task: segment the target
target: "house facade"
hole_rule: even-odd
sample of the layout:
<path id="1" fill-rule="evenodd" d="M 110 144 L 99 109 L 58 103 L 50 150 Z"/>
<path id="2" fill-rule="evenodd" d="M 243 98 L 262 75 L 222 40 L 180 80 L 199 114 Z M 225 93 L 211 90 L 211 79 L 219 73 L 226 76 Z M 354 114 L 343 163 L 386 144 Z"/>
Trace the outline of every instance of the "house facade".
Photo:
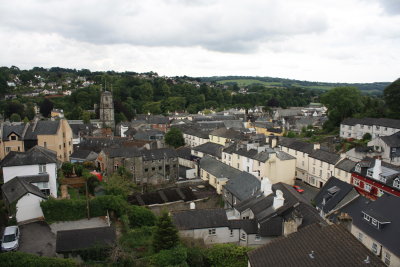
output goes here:
<path id="1" fill-rule="evenodd" d="M 21 124 L 17 125 L 8 125 L 4 123 L 0 126 L 2 141 L 0 144 L 0 159 L 2 159 L 11 151 L 23 152 L 28 150 L 36 145 L 43 147 L 56 152 L 58 160 L 63 162 L 68 161 L 70 156 L 73 152 L 73 134 L 71 128 L 66 120 L 62 119 L 57 121 L 42 121 L 36 120 L 32 123 Z"/>
<path id="2" fill-rule="evenodd" d="M 400 131 L 400 120 L 391 119 L 383 118 L 363 118 L 359 119 L 355 118 L 347 118 L 341 122 L 340 129 L 340 137 L 345 138 L 362 139 L 365 134 L 371 134 L 372 139 L 376 138 L 380 136 L 388 136 Z"/>

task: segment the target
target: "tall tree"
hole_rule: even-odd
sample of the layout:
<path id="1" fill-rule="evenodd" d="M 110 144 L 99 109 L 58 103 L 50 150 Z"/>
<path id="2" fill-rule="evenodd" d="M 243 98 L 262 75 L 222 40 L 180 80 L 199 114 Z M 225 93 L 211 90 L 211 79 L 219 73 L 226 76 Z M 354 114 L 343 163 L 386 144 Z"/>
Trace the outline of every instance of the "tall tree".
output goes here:
<path id="1" fill-rule="evenodd" d="M 362 107 L 362 97 L 360 92 L 357 88 L 353 87 L 338 87 L 330 90 L 321 96 L 321 101 L 328 109 L 328 116 L 331 126 L 339 126 L 340 122 L 346 117 L 350 117 L 354 114 L 361 111 Z"/>
<path id="2" fill-rule="evenodd" d="M 176 148 L 184 145 L 185 143 L 182 132 L 177 128 L 172 127 L 166 134 L 165 137 L 165 143 Z"/>
<path id="3" fill-rule="evenodd" d="M 54 106 L 53 102 L 46 98 L 45 98 L 40 105 L 40 111 L 44 117 L 48 117 L 50 115 L 51 111 L 52 110 Z"/>
<path id="4" fill-rule="evenodd" d="M 156 252 L 158 252 L 161 250 L 167 250 L 173 248 L 177 246 L 179 242 L 178 232 L 171 219 L 167 212 L 163 212 L 163 213 L 158 219 L 156 226 L 156 228 L 153 239 L 153 247 Z"/>
<path id="5" fill-rule="evenodd" d="M 391 112 L 391 116 L 396 118 L 400 118 L 400 78 L 399 78 L 384 89 L 384 97 L 385 101 Z"/>

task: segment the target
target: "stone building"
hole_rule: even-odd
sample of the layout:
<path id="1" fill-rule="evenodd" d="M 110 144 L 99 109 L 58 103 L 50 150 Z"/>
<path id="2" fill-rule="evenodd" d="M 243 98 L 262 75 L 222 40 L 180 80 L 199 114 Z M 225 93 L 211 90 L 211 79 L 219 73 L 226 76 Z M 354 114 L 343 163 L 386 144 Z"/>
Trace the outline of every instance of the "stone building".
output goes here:
<path id="1" fill-rule="evenodd" d="M 99 110 L 100 116 L 100 120 L 102 123 L 104 128 L 105 127 L 110 127 L 113 129 L 115 128 L 114 111 L 113 97 L 111 92 L 107 91 L 103 91 L 101 95 L 100 106 L 100 112 Z"/>

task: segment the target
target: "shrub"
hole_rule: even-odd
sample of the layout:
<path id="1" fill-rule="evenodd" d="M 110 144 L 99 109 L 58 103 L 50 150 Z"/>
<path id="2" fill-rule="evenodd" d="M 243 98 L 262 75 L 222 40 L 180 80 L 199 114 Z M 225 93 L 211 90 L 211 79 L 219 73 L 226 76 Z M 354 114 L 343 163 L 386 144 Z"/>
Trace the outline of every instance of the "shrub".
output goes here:
<path id="1" fill-rule="evenodd" d="M 190 266 L 186 263 L 187 255 L 187 251 L 185 247 L 180 246 L 169 250 L 162 250 L 158 253 L 154 255 L 152 259 L 152 263 L 156 266 Z"/>
<path id="2" fill-rule="evenodd" d="M 65 162 L 63 163 L 61 168 L 65 176 L 71 176 L 73 173 L 73 164 L 69 162 Z"/>
<path id="3" fill-rule="evenodd" d="M 130 206 L 127 212 L 127 214 L 129 218 L 130 226 L 134 228 L 135 227 L 148 226 L 152 226 L 156 223 L 156 218 L 154 214 L 148 209 L 144 207 L 138 206 L 132 206 L 134 205 Z"/>
<path id="4" fill-rule="evenodd" d="M 0 258 L 1 266 L 40 266 L 63 267 L 70 267 L 77 266 L 73 260 L 69 259 L 42 257 L 31 254 L 20 252 L 9 252 L 7 253 L 1 253 Z"/>
<path id="5" fill-rule="evenodd" d="M 233 244 L 217 244 L 212 247 L 206 250 L 205 253 L 206 256 L 212 266 L 229 267 L 246 267 L 248 263 L 247 262 L 247 258 L 246 253 L 251 250 L 250 248 L 238 246 Z"/>

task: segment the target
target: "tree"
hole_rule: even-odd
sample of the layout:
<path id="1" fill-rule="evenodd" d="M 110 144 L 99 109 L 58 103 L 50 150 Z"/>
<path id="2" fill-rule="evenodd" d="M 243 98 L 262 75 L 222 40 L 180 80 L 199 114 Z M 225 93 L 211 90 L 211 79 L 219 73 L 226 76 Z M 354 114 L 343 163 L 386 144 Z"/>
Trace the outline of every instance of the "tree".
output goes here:
<path id="1" fill-rule="evenodd" d="M 72 163 L 68 162 L 65 162 L 63 163 L 61 168 L 65 176 L 71 176 L 73 174 L 73 170 L 74 166 Z"/>
<path id="2" fill-rule="evenodd" d="M 117 172 L 113 173 L 108 179 L 104 186 L 105 191 L 109 195 L 121 196 L 125 198 L 132 193 L 136 186 L 132 181 L 131 179 L 131 175 L 125 168 L 121 167 L 119 167 Z"/>
<path id="3" fill-rule="evenodd" d="M 165 137 L 165 143 L 176 148 L 184 145 L 185 143 L 182 132 L 177 128 L 172 127 L 166 134 Z"/>
<path id="4" fill-rule="evenodd" d="M 13 113 L 10 117 L 10 121 L 13 122 L 20 122 L 21 120 L 21 116 L 19 114 L 15 113 Z"/>
<path id="5" fill-rule="evenodd" d="M 353 87 L 337 87 L 330 90 L 321 96 L 321 101 L 328 109 L 328 117 L 331 125 L 335 127 L 339 126 L 341 121 L 348 117 L 352 117 L 356 113 L 361 111 L 363 106 L 362 101 L 362 97 L 360 92 L 357 88 Z"/>
<path id="6" fill-rule="evenodd" d="M 370 141 L 372 138 L 371 134 L 369 133 L 365 133 L 362 138 L 362 140 L 366 141 Z"/>
<path id="7" fill-rule="evenodd" d="M 40 111 L 44 117 L 48 117 L 51 113 L 52 110 L 54 106 L 53 102 L 46 98 L 45 98 L 40 105 Z"/>
<path id="8" fill-rule="evenodd" d="M 156 226 L 156 228 L 153 239 L 153 247 L 156 252 L 158 252 L 162 250 L 166 250 L 171 249 L 177 246 L 179 242 L 178 231 L 176 228 L 167 212 L 164 211 L 160 217 L 158 219 Z"/>
<path id="9" fill-rule="evenodd" d="M 88 124 L 90 123 L 90 113 L 86 111 L 83 111 L 81 116 L 82 116 L 83 123 Z"/>
<path id="10" fill-rule="evenodd" d="M 390 109 L 392 117 L 396 118 L 400 118 L 400 104 L 399 106 L 400 100 L 400 78 L 399 78 L 384 89 L 384 98 L 387 105 Z"/>

